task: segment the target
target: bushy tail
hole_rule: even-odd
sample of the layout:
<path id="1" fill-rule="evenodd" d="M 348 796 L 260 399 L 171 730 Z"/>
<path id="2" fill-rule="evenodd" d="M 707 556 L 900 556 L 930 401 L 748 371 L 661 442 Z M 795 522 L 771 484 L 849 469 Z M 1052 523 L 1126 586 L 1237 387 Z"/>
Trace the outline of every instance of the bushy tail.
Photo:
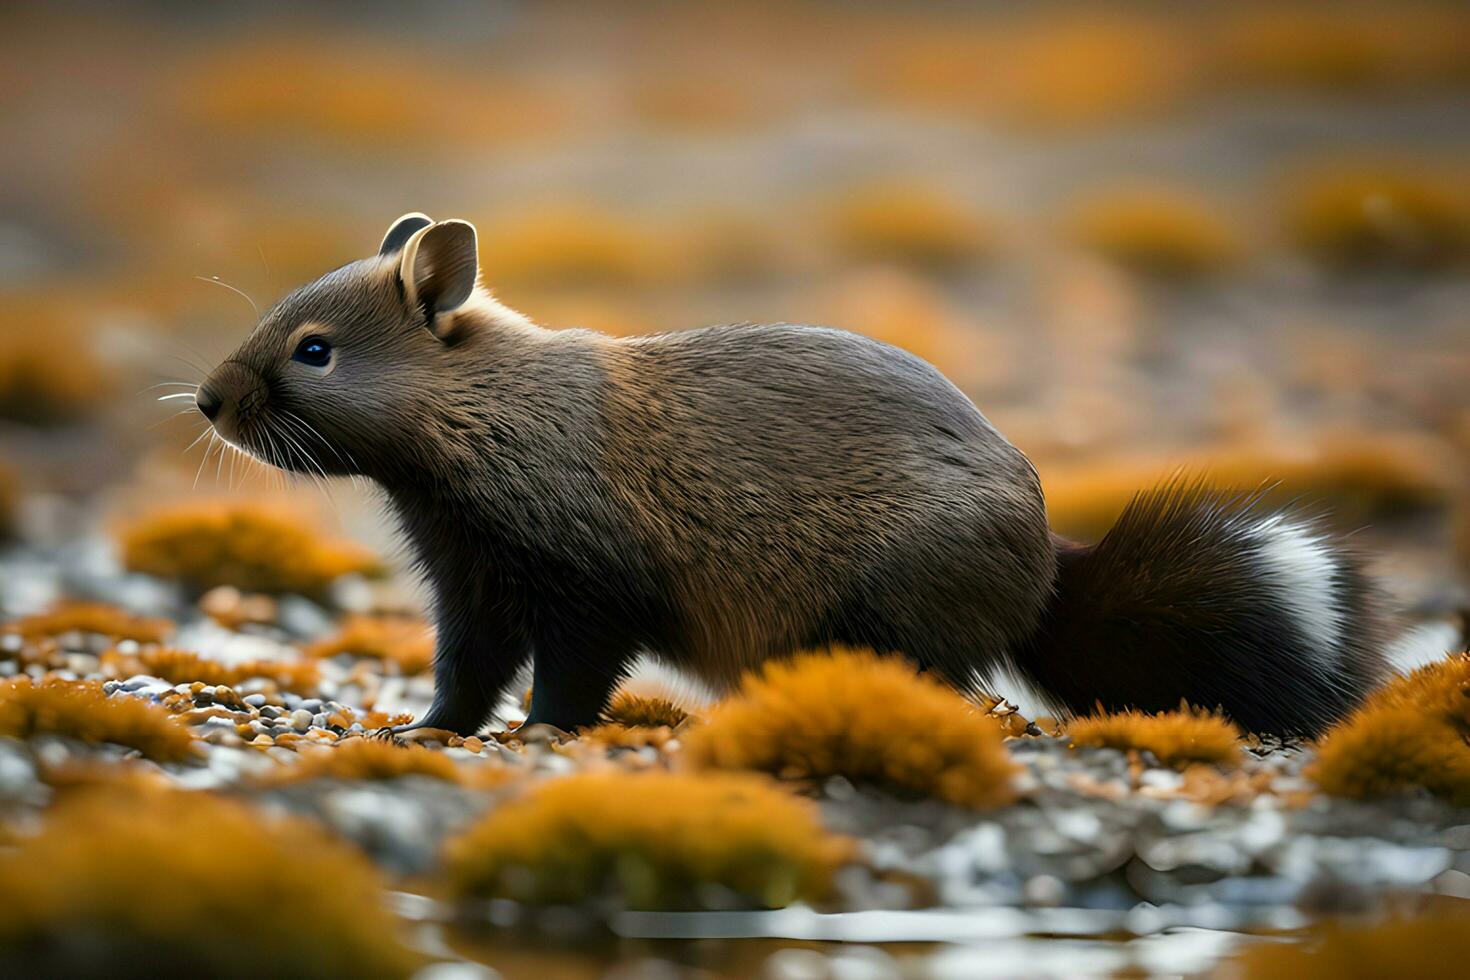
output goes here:
<path id="1" fill-rule="evenodd" d="M 1336 547 L 1313 521 L 1284 512 L 1262 513 L 1257 496 L 1227 493 L 1177 481 L 1136 497 L 1101 542 L 1088 548 L 1058 539 L 1058 573 L 1055 597 L 1037 634 L 1016 653 L 1016 667 L 1061 707 L 1075 713 L 1132 707 L 1153 711 L 1177 707 L 1182 702 L 1220 708 L 1249 731 L 1280 734 L 1316 734 L 1350 709 L 1383 677 L 1383 631 L 1372 589 L 1352 556 Z"/>

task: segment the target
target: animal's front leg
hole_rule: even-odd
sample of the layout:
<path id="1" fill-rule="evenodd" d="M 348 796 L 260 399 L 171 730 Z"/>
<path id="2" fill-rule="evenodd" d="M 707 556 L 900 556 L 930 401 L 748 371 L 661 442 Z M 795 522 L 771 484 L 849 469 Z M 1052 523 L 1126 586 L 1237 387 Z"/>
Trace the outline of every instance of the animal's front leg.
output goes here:
<path id="1" fill-rule="evenodd" d="M 446 729 L 466 736 L 474 734 L 484 725 L 497 701 L 528 657 L 530 645 L 523 633 L 508 624 L 486 616 L 476 602 L 469 601 L 443 610 L 440 617 L 434 663 L 435 691 L 433 703 L 425 715 L 411 724 L 389 730 L 393 735 L 421 728 Z"/>
<path id="2" fill-rule="evenodd" d="M 618 643 L 556 637 L 538 637 L 533 657 L 534 671 L 531 709 L 524 725 L 543 723 L 570 732 L 597 724 L 615 687 L 625 677 L 634 653 L 632 647 Z"/>

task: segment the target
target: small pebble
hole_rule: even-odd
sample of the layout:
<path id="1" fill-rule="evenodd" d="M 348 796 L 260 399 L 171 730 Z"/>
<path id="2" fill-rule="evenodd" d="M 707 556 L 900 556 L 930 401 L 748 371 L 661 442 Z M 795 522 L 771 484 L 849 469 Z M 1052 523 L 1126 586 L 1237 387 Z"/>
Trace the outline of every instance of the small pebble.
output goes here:
<path id="1" fill-rule="evenodd" d="M 465 737 L 462 743 L 462 747 L 470 752 L 478 754 L 482 751 L 484 744 L 482 740 L 476 736 Z"/>
<path id="2" fill-rule="evenodd" d="M 290 716 L 290 724 L 296 731 L 305 733 L 313 726 L 313 718 L 312 714 L 304 709 L 298 709 L 292 712 Z"/>
<path id="3" fill-rule="evenodd" d="M 247 705 L 259 709 L 264 707 L 267 703 L 266 695 L 259 693 L 246 696 L 242 701 Z"/>

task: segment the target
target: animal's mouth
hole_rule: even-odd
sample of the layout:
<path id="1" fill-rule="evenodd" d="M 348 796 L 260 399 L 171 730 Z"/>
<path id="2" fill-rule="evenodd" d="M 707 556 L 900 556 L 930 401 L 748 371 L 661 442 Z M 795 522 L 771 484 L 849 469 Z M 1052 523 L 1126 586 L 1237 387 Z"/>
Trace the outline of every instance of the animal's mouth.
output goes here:
<path id="1" fill-rule="evenodd" d="M 354 471 L 347 467 L 348 459 L 338 450 L 310 423 L 284 405 L 263 401 L 247 415 L 242 412 L 241 421 L 236 431 L 236 440 L 244 452 L 269 465 L 289 472 L 321 477 L 348 474 Z"/>
<path id="2" fill-rule="evenodd" d="M 262 377 L 238 361 L 227 361 L 219 367 L 201 387 L 195 402 L 214 428 L 214 432 L 225 444 L 266 465 L 292 473 L 320 476 L 354 474 L 357 470 L 349 453 L 333 444 L 320 429 L 292 409 L 290 402 L 281 398 Z"/>
<path id="3" fill-rule="evenodd" d="M 234 440 L 226 438 L 241 451 L 267 465 L 290 472 L 316 472 L 318 467 L 299 436 L 292 433 L 269 413 L 257 410 L 237 427 Z"/>

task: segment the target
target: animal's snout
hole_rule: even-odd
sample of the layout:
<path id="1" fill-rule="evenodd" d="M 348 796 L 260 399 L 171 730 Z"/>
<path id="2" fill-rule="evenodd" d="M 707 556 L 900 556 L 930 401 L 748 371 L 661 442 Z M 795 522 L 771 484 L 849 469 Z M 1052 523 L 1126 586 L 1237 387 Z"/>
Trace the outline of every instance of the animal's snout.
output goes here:
<path id="1" fill-rule="evenodd" d="M 213 421 L 217 416 L 222 405 L 222 401 L 219 395 L 205 383 L 196 393 L 195 400 L 196 407 L 208 420 Z"/>
<path id="2" fill-rule="evenodd" d="M 203 383 L 196 394 L 196 407 L 215 427 L 223 436 L 234 437 L 240 424 L 259 406 L 264 385 L 260 376 L 240 362 L 231 360 L 219 365 Z"/>

